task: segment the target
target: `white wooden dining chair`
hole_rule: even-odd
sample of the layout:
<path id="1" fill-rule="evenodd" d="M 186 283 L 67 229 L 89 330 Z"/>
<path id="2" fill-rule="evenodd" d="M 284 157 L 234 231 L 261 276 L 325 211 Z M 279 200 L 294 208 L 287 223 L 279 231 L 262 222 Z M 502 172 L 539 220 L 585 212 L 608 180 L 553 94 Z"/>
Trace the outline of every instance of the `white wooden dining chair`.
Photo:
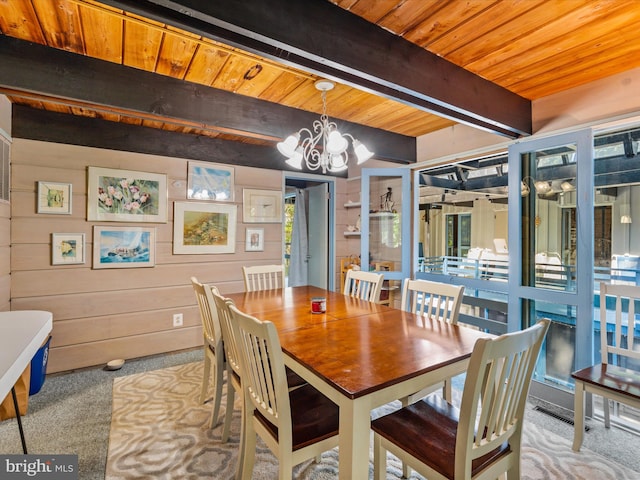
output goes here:
<path id="1" fill-rule="evenodd" d="M 474 347 L 466 377 L 460 410 L 441 398 L 432 396 L 375 420 L 371 424 L 374 435 L 374 480 L 386 480 L 386 460 L 388 451 L 406 463 L 421 475 L 430 480 L 494 480 L 506 472 L 509 479 L 519 479 L 523 422 L 526 401 L 532 376 L 541 346 L 550 323 L 549 319 L 543 319 L 530 328 L 491 339 L 479 339 Z"/>
<path id="2" fill-rule="evenodd" d="M 379 304 L 381 291 L 384 279 L 383 274 L 358 270 L 349 269 L 346 273 L 343 294 L 350 296 L 355 297 Z"/>
<path id="3" fill-rule="evenodd" d="M 259 266 L 242 266 L 245 288 L 247 292 L 284 288 L 284 265 L 261 265 Z"/>
<path id="4" fill-rule="evenodd" d="M 222 444 L 228 441 L 233 414 L 235 399 L 235 393 L 242 395 L 240 354 L 238 350 L 235 332 L 231 324 L 229 305 L 233 305 L 233 301 L 221 295 L 217 288 L 213 287 L 211 290 L 217 310 L 223 339 L 223 343 L 226 361 L 227 380 L 228 384 L 227 389 L 227 397 L 224 423 L 221 438 Z M 241 411 L 241 430 L 240 445 L 242 442 L 244 427 L 244 416 Z M 239 459 L 239 465 L 243 464 Z"/>
<path id="5" fill-rule="evenodd" d="M 338 443 L 339 410 L 338 406 L 309 384 L 293 389 L 289 389 L 282 350 L 276 329 L 272 322 L 260 320 L 242 312 L 233 305 L 229 305 L 233 328 L 237 328 L 237 338 L 242 360 L 242 378 L 246 411 L 243 461 L 242 479 L 247 480 L 251 478 L 255 461 L 256 435 L 260 436 L 279 461 L 279 480 L 292 479 L 292 470 L 295 465 L 312 458 L 318 459 L 321 453 L 336 447 Z"/>
<path id="6" fill-rule="evenodd" d="M 640 409 L 640 373 L 637 368 L 640 357 L 640 339 L 637 335 L 636 303 L 640 302 L 640 286 L 621 284 L 609 284 L 600 282 L 600 303 L 601 359 L 600 363 L 583 368 L 571 374 L 575 384 L 574 401 L 574 435 L 573 450 L 579 451 L 583 440 L 585 398 L 587 393 L 602 395 L 605 428 L 610 428 L 610 400 Z M 608 325 L 613 326 L 613 332 L 609 331 Z M 608 318 L 609 312 L 613 313 L 613 318 Z"/>
<path id="7" fill-rule="evenodd" d="M 196 277 L 191 277 L 191 282 L 196 296 L 203 328 L 204 344 L 204 369 L 201 390 L 199 399 L 200 403 L 205 403 L 210 381 L 213 380 L 213 409 L 210 424 L 212 429 L 217 422 L 222 396 L 222 388 L 224 381 L 223 374 L 226 367 L 224 358 L 221 329 L 214 298 L 211 292 L 211 286 L 199 282 Z"/>

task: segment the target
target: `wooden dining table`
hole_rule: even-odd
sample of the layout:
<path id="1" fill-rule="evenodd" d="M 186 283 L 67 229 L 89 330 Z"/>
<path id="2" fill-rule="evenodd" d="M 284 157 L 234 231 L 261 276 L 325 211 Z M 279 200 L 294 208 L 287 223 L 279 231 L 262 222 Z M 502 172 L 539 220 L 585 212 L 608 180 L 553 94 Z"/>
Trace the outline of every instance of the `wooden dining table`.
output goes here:
<path id="1" fill-rule="evenodd" d="M 423 388 L 466 371 L 476 339 L 493 336 L 470 328 L 449 324 L 386 306 L 369 302 L 311 286 L 304 286 L 264 291 L 228 294 L 239 309 L 261 320 L 273 322 L 277 329 L 287 365 L 338 405 L 340 410 L 339 431 L 339 478 L 345 480 L 369 479 L 369 447 L 371 410 L 419 391 Z M 311 302 L 314 297 L 326 297 L 326 313 L 312 313 Z"/>

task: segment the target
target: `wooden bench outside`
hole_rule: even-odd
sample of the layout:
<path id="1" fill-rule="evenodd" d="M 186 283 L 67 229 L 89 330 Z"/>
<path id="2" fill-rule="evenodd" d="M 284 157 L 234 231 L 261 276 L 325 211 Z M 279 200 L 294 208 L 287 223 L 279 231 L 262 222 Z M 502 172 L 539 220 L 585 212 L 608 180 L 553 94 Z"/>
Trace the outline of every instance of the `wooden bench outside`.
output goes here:
<path id="1" fill-rule="evenodd" d="M 640 371 L 616 365 L 623 358 L 640 359 L 640 352 L 635 337 L 635 304 L 640 298 L 640 287 L 633 285 L 613 285 L 600 283 L 601 352 L 602 363 L 584 368 L 572 373 L 575 384 L 574 411 L 574 432 L 573 451 L 580 451 L 584 433 L 584 414 L 586 393 L 602 395 L 606 429 L 610 427 L 609 399 L 640 409 Z M 611 337 L 607 333 L 607 310 L 606 296 L 615 297 L 615 325 Z"/>

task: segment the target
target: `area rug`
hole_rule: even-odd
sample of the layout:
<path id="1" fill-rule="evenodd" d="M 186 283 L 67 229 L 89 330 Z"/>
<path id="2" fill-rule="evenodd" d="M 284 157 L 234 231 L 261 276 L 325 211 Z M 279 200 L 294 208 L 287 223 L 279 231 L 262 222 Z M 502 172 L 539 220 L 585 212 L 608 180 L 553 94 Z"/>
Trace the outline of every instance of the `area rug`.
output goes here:
<path id="1" fill-rule="evenodd" d="M 202 361 L 114 379 L 112 419 L 105 480 L 132 479 L 191 479 L 206 478 L 220 480 L 234 479 L 240 430 L 239 405 L 235 407 L 229 443 L 221 443 L 222 424 L 208 429 L 212 403 L 198 404 L 202 371 Z M 529 422 L 525 424 L 522 457 L 522 480 L 554 479 L 587 480 L 630 480 L 639 478 L 639 474 L 585 448 L 579 453 L 572 452 L 570 441 Z M 295 467 L 294 478 L 301 480 L 336 480 L 338 470 L 338 448 L 323 454 L 320 464 L 310 461 Z M 277 477 L 278 461 L 263 444 L 258 440 L 253 480 L 271 480 Z M 387 479 L 401 479 L 401 463 L 390 454 L 387 464 Z M 223 398 L 220 419 L 224 416 L 225 402 Z M 423 478 L 414 473 L 410 478 L 415 480 Z M 374 415 L 385 412 L 382 406 Z"/>

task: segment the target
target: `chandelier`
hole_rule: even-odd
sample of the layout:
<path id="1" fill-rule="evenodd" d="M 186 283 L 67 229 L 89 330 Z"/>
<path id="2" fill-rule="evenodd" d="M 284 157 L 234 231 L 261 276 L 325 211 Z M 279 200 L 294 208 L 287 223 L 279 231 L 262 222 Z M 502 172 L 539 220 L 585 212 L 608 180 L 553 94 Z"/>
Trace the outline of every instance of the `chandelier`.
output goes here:
<path id="1" fill-rule="evenodd" d="M 323 109 L 320 119 L 313 122 L 312 129 L 303 128 L 277 144 L 278 150 L 287 158 L 286 163 L 292 167 L 301 170 L 303 159 L 308 170 L 315 170 L 322 169 L 322 173 L 331 172 L 339 172 L 347 169 L 347 164 L 350 157 L 349 140 L 351 140 L 351 150 L 356 156 L 358 166 L 373 156 L 373 152 L 369 151 L 366 146 L 349 134 L 339 132 L 336 123 L 330 121 L 326 113 L 326 95 L 328 91 L 334 88 L 334 82 L 322 79 L 315 82 L 315 88 L 321 92 Z"/>

